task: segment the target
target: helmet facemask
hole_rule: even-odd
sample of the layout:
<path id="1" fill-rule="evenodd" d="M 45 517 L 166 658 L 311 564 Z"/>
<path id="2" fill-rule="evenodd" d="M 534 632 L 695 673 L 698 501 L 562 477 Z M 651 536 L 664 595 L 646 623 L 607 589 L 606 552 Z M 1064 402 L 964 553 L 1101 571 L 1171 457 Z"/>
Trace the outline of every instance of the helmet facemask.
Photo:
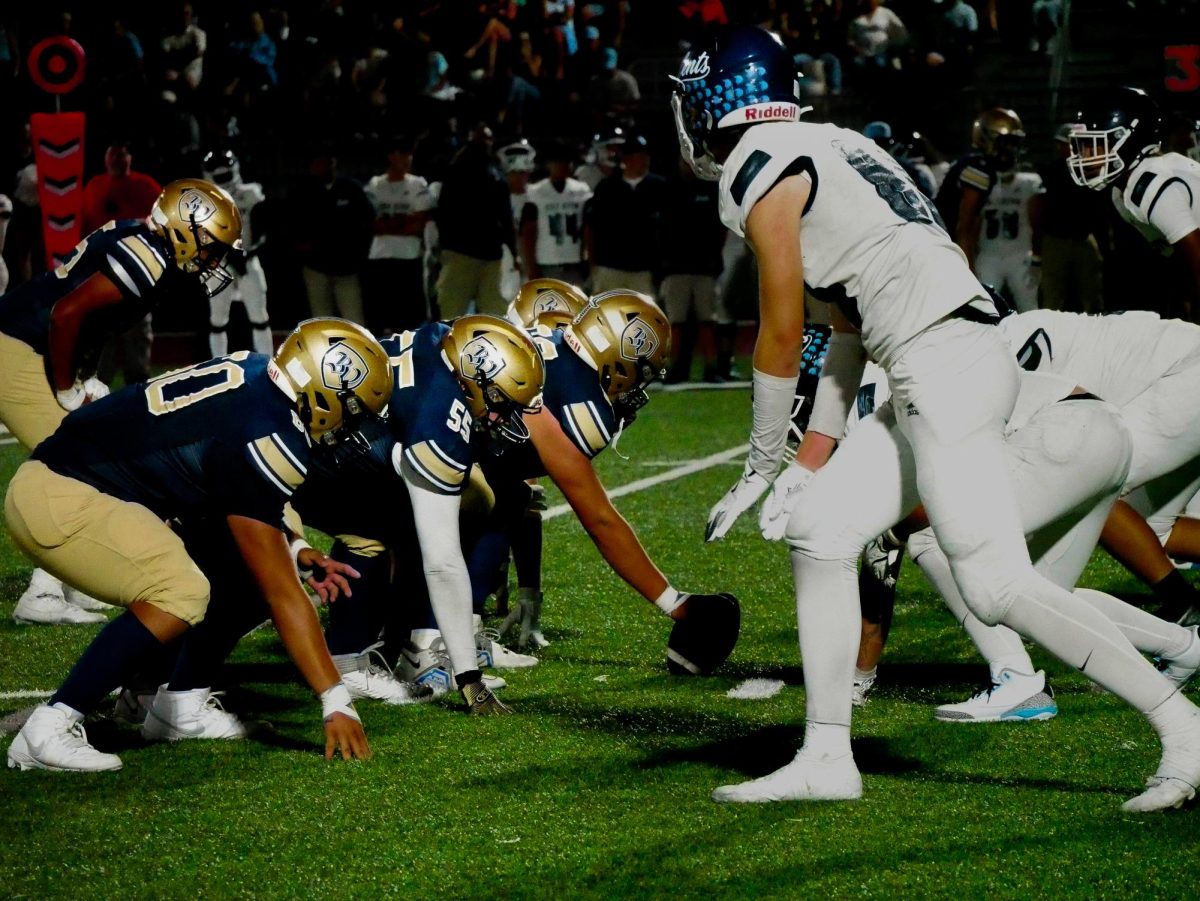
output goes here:
<path id="1" fill-rule="evenodd" d="M 678 89 L 672 94 L 671 104 L 682 156 L 699 179 L 710 181 L 719 181 L 723 169 L 698 135 L 709 128 L 701 128 L 699 121 L 701 116 L 711 119 L 711 114 L 707 110 L 699 109 L 692 103 L 688 102 L 686 108 L 681 94 Z M 672 77 L 679 87 L 683 89 L 683 82 L 676 78 Z"/>
<path id="2" fill-rule="evenodd" d="M 208 297 L 213 297 L 229 286 L 236 277 L 226 264 L 232 253 L 241 254 L 240 247 L 231 247 L 215 238 L 206 229 L 196 224 L 194 218 L 189 226 L 199 249 L 195 257 L 183 264 L 182 270 L 186 273 L 198 276 Z"/>
<path id="3" fill-rule="evenodd" d="M 1072 153 L 1067 162 L 1071 177 L 1077 185 L 1095 190 L 1102 190 L 1111 184 L 1126 169 L 1126 164 L 1119 151 L 1132 136 L 1132 130 L 1123 126 L 1102 130 L 1090 130 L 1080 126 L 1070 133 L 1069 140 Z"/>

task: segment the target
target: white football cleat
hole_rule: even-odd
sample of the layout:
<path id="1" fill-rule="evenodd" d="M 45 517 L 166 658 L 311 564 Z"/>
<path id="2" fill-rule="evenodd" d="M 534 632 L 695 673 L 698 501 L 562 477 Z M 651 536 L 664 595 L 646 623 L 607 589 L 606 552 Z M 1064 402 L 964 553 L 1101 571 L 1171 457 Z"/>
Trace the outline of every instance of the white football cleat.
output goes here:
<path id="1" fill-rule="evenodd" d="M 114 609 L 114 605 L 108 604 L 90 596 L 83 592 L 63 583 L 64 599 L 67 603 L 80 609 L 92 612 L 106 612 Z"/>
<path id="2" fill-rule="evenodd" d="M 429 685 L 414 681 L 408 682 L 398 679 L 377 649 L 383 645 L 381 641 L 358 655 L 346 655 L 354 668 L 342 670 L 341 655 L 334 658 L 341 672 L 342 680 L 350 692 L 352 699 L 372 699 L 399 706 L 426 702 L 434 699 L 434 689 Z"/>
<path id="3" fill-rule="evenodd" d="M 402 649 L 398 665 L 403 681 L 417 683 L 427 686 L 433 690 L 433 697 L 439 697 L 455 687 L 451 664 L 442 639 L 439 637 L 434 639 L 429 646 L 423 648 L 410 641 Z M 490 690 L 495 691 L 506 687 L 506 681 L 499 677 L 483 674 L 483 682 Z"/>
<path id="4" fill-rule="evenodd" d="M 142 725 L 157 693 L 157 689 L 149 688 L 139 688 L 135 689 L 121 688 L 114 704 L 113 719 L 132 725 Z"/>
<path id="5" fill-rule="evenodd" d="M 1190 726 L 1164 744 L 1162 757 L 1156 773 L 1146 780 L 1147 790 L 1125 802 L 1121 808 L 1126 812 L 1149 812 L 1181 807 L 1195 796 L 1200 785 L 1200 714 L 1193 713 Z"/>
<path id="6" fill-rule="evenodd" d="M 835 758 L 808 757 L 803 747 L 790 763 L 770 774 L 744 783 L 720 786 L 713 791 L 712 800 L 723 803 L 763 803 L 777 801 L 814 800 L 852 800 L 862 798 L 861 776 L 850 752 Z"/>
<path id="7" fill-rule="evenodd" d="M 487 628 L 477 632 L 475 636 L 478 660 L 480 668 L 489 667 L 503 669 L 529 668 L 538 665 L 538 658 L 513 651 L 500 644 L 498 630 Z"/>
<path id="8" fill-rule="evenodd" d="M 187 739 L 215 739 L 228 740 L 245 738 L 247 729 L 237 716 L 224 710 L 217 694 L 206 688 L 171 692 L 161 685 L 143 723 L 141 733 L 147 741 L 175 741 Z"/>
<path id="9" fill-rule="evenodd" d="M 97 613 L 88 611 L 68 603 L 64 598 L 61 585 L 56 590 L 35 581 L 23 593 L 13 611 L 12 617 L 17 623 L 30 624 L 89 624 L 106 622 L 106 617 Z"/>
<path id="10" fill-rule="evenodd" d="M 85 772 L 115 771 L 122 768 L 122 760 L 116 755 L 102 752 L 89 745 L 82 723 L 64 711 L 52 706 L 44 705 L 36 708 L 9 747 L 7 757 L 8 767 L 22 770 L 41 769 L 54 771 Z"/>
<path id="11" fill-rule="evenodd" d="M 1185 687 L 1200 668 L 1200 627 L 1193 626 L 1189 630 L 1192 634 L 1192 641 L 1188 648 L 1181 654 L 1174 658 L 1160 658 L 1160 672 L 1169 680 L 1175 684 L 1181 689 Z"/>
<path id="12" fill-rule="evenodd" d="M 1016 722 L 1040 721 L 1052 718 L 1058 713 L 1057 704 L 1047 689 L 1044 670 L 1033 674 L 1020 673 L 1005 667 L 999 675 L 999 681 L 964 702 L 938 706 L 935 712 L 935 719 L 948 722 L 977 723 L 1009 721 Z"/>
<path id="13" fill-rule="evenodd" d="M 865 706 L 868 700 L 867 695 L 875 683 L 877 678 L 876 673 L 860 679 L 858 677 L 853 680 L 851 704 L 856 707 L 861 707 Z"/>

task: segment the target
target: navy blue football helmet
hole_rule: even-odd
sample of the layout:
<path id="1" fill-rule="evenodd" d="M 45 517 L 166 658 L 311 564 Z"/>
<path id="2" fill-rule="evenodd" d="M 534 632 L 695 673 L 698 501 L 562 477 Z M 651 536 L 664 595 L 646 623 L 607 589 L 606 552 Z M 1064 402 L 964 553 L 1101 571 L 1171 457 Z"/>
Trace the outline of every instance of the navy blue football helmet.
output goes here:
<path id="1" fill-rule="evenodd" d="M 1112 95 L 1090 104 L 1075 115 L 1068 137 L 1072 152 L 1067 163 L 1073 180 L 1081 186 L 1101 190 L 1112 184 L 1122 172 L 1133 169 L 1146 156 L 1159 150 L 1161 138 L 1161 120 L 1157 104 L 1142 89 L 1122 87 Z"/>
<path id="2" fill-rule="evenodd" d="M 719 180 L 722 166 L 713 156 L 709 141 L 718 129 L 774 121 L 797 121 L 802 113 L 812 108 L 800 106 L 798 76 L 792 56 L 777 37 L 755 25 L 729 30 L 689 50 L 682 60 L 678 76 L 671 76 L 676 85 L 671 101 L 683 157 L 701 179 Z"/>

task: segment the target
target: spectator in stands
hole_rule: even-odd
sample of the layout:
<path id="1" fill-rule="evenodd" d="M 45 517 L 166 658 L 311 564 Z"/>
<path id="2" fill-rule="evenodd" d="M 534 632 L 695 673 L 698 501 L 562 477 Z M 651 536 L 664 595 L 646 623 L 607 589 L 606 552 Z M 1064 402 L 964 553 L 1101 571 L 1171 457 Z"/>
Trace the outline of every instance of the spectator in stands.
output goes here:
<path id="1" fill-rule="evenodd" d="M 291 223 L 297 237 L 296 245 L 303 261 L 302 273 L 312 316 L 339 316 L 364 325 L 364 312 L 360 276 L 374 236 L 375 211 L 358 181 L 337 174 L 337 156 L 332 146 L 322 145 L 310 157 L 309 176 L 292 196 Z"/>
<path id="2" fill-rule="evenodd" d="M 264 90 L 277 85 L 278 81 L 275 65 L 277 49 L 274 41 L 266 31 L 264 19 L 258 11 L 252 11 L 248 19 L 248 36 L 232 41 L 230 47 L 241 63 L 240 72 L 241 88 L 247 91 Z"/>
<path id="3" fill-rule="evenodd" d="M 589 103 L 592 115 L 597 122 L 617 122 L 631 125 L 640 99 L 640 93 L 637 81 L 630 73 L 618 67 L 618 52 L 612 47 L 603 49 L 601 71 L 592 77 L 589 89 Z"/>
<path id="4" fill-rule="evenodd" d="M 544 13 L 551 47 L 554 54 L 554 66 L 551 74 L 557 81 L 565 78 L 568 60 L 575 55 L 578 49 L 578 44 L 574 28 L 575 0 L 543 0 Z"/>
<path id="5" fill-rule="evenodd" d="M 191 93 L 199 87 L 203 74 L 203 58 L 207 45 L 207 34 L 194 22 L 194 11 L 191 3 L 184 3 L 179 8 L 179 17 L 177 29 L 162 39 L 161 46 L 164 57 L 164 76 L 170 95 L 167 99 L 172 102 L 182 93 Z"/>
<path id="6" fill-rule="evenodd" d="M 680 158 L 676 176 L 668 180 L 662 225 L 663 277 L 660 289 L 663 308 L 671 324 L 673 364 L 665 379 L 669 383 L 689 381 L 694 348 L 699 347 L 704 357 L 704 377 L 706 381 L 719 382 L 725 380 L 715 364 L 716 282 L 721 270 L 726 231 L 719 216 L 717 184 L 697 179 L 689 166 Z"/>
<path id="7" fill-rule="evenodd" d="M 512 39 L 512 18 L 509 0 L 492 0 L 479 5 L 480 17 L 483 23 L 477 41 L 466 50 L 463 55 L 467 60 L 475 61 L 482 57 L 484 76 L 491 78 L 497 73 L 497 60 L 500 44 L 508 45 Z"/>
<path id="8" fill-rule="evenodd" d="M 1098 238 L 1103 237 L 1107 205 L 1104 195 L 1076 185 L 1071 177 L 1066 161 L 1071 154 L 1069 139 L 1071 125 L 1062 125 L 1057 129 L 1054 139 L 1056 158 L 1042 170 L 1044 190 L 1041 221 L 1042 238 L 1041 253 L 1041 304 L 1043 308 L 1072 312 L 1099 313 L 1103 311 L 1102 276 L 1103 262 Z"/>
<path id="9" fill-rule="evenodd" d="M 423 236 L 434 202 L 425 179 L 411 173 L 415 145 L 411 138 L 402 136 L 391 139 L 387 148 L 388 169 L 370 179 L 365 190 L 375 210 L 374 237 L 371 244 L 365 274 L 366 326 L 377 335 L 414 328 L 429 318 L 423 279 Z"/>
<path id="10" fill-rule="evenodd" d="M 520 236 L 525 279 L 553 278 L 577 285 L 583 284 L 587 276 L 583 240 L 583 217 L 585 206 L 592 196 L 592 190 L 583 182 L 571 177 L 572 155 L 563 142 L 553 142 L 543 154 L 547 169 L 547 178 L 529 186 L 521 216 Z"/>
<path id="11" fill-rule="evenodd" d="M 85 186 L 83 195 L 82 234 L 87 235 L 110 220 L 137 219 L 147 217 L 162 188 L 153 178 L 132 168 L 133 159 L 127 139 L 119 138 L 110 144 L 105 153 L 105 172 L 90 179 Z M 142 321 L 119 336 L 107 345 L 98 366 L 101 381 L 110 382 L 116 368 L 115 349 L 118 345 L 124 358 L 123 371 L 126 385 L 149 379 L 152 341 L 152 316 L 148 313 Z"/>
<path id="12" fill-rule="evenodd" d="M 592 292 L 598 293 L 619 288 L 631 289 L 655 297 L 654 270 L 661 264 L 660 231 L 666 199 L 666 183 L 662 176 L 650 172 L 650 156 L 646 139 L 640 135 L 631 135 L 621 145 L 623 168 L 606 177 L 598 184 L 586 215 L 585 239 L 592 268 Z"/>
<path id="13" fill-rule="evenodd" d="M 504 316 L 508 303 L 500 291 L 502 248 L 507 246 L 516 259 L 517 254 L 508 185 L 492 161 L 492 129 L 479 123 L 472 131 L 470 139 L 456 155 L 447 172 L 440 192 L 435 216 L 439 233 L 441 270 L 437 282 L 437 295 L 442 317 L 453 318 L 464 314 L 474 299 L 479 312 Z"/>
<path id="14" fill-rule="evenodd" d="M 849 31 L 849 43 L 855 54 L 854 63 L 859 66 L 881 68 L 888 66 L 893 55 L 908 39 L 907 29 L 896 13 L 884 6 L 882 0 L 861 0 L 860 13 L 851 23 Z"/>

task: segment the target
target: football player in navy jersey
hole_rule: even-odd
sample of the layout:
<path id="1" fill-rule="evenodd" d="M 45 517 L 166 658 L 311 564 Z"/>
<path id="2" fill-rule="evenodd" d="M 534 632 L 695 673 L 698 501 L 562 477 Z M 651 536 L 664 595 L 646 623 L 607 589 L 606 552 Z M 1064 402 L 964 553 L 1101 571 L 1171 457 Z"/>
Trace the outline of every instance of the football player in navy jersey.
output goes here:
<path id="1" fill-rule="evenodd" d="M 828 124 L 803 121 L 792 57 L 767 31 L 752 27 L 732 30 L 688 51 L 680 68 L 672 101 L 682 153 L 700 176 L 720 181 L 721 219 L 749 243 L 759 264 L 760 328 L 755 346 L 752 443 L 741 478 L 710 513 L 708 538 L 717 539 L 770 488 L 760 519 L 765 535 L 785 537 L 790 545 L 801 651 L 805 666 L 807 718 L 803 745 L 792 762 L 763 778 L 715 789 L 714 800 L 740 803 L 858 798 L 863 786 L 850 746 L 851 696 L 860 623 L 855 560 L 869 541 L 905 513 L 859 491 L 851 449 L 863 443 L 857 428 L 833 455 L 869 356 L 887 373 L 897 420 L 895 437 L 911 450 L 913 467 L 904 480 L 903 505 L 923 503 L 966 605 L 985 624 L 1003 623 L 1071 664 L 1142 713 L 1159 736 L 1164 754 L 1145 791 L 1125 803 L 1130 812 L 1178 807 L 1200 784 L 1200 711 L 1141 656 L 1114 623 L 1091 605 L 1037 573 L 1030 560 L 1004 456 L 1004 428 L 1016 405 L 1020 369 L 996 329 L 997 310 L 933 210 L 891 158 L 859 134 Z M 805 290 L 833 305 L 831 338 L 807 430 L 795 460 L 780 472 L 803 345 Z"/>
<path id="2" fill-rule="evenodd" d="M 310 687 L 322 698 L 327 756 L 365 757 L 371 754 L 349 693 L 329 655 L 312 608 L 299 584 L 281 525 L 284 505 L 307 476 L 314 445 L 331 446 L 353 439 L 360 424 L 383 411 L 391 394 L 392 375 L 385 350 L 361 326 L 328 318 L 301 323 L 273 358 L 243 352 L 166 374 L 75 411 L 13 476 L 4 505 L 9 530 L 23 551 L 50 572 L 102 600 L 128 609 L 102 630 L 46 705 L 36 709 L 8 750 L 9 767 L 77 771 L 119 770 L 121 758 L 95 749 L 86 740 L 81 721 L 105 696 L 205 616 L 211 586 L 165 521 L 172 519 L 223 519 L 268 606 L 286 647 Z M 204 692 L 165 692 L 155 699 L 155 706 L 205 705 Z"/>
<path id="3" fill-rule="evenodd" d="M 111 221 L 82 240 L 58 267 L 0 297 L 0 374 L 6 387 L 0 398 L 0 419 L 23 445 L 31 449 L 56 430 L 66 413 L 109 393 L 106 385 L 95 377 L 95 364 L 104 341 L 140 320 L 168 297 L 186 298 L 201 283 L 210 295 L 227 285 L 230 277 L 223 264 L 228 254 L 240 247 L 242 220 L 234 200 L 222 189 L 206 181 L 187 179 L 167 184 L 146 220 Z M 21 622 L 92 622 L 104 619 L 65 602 L 62 585 L 39 569 L 13 614 Z M 88 604 L 76 591 L 70 598 Z"/>

